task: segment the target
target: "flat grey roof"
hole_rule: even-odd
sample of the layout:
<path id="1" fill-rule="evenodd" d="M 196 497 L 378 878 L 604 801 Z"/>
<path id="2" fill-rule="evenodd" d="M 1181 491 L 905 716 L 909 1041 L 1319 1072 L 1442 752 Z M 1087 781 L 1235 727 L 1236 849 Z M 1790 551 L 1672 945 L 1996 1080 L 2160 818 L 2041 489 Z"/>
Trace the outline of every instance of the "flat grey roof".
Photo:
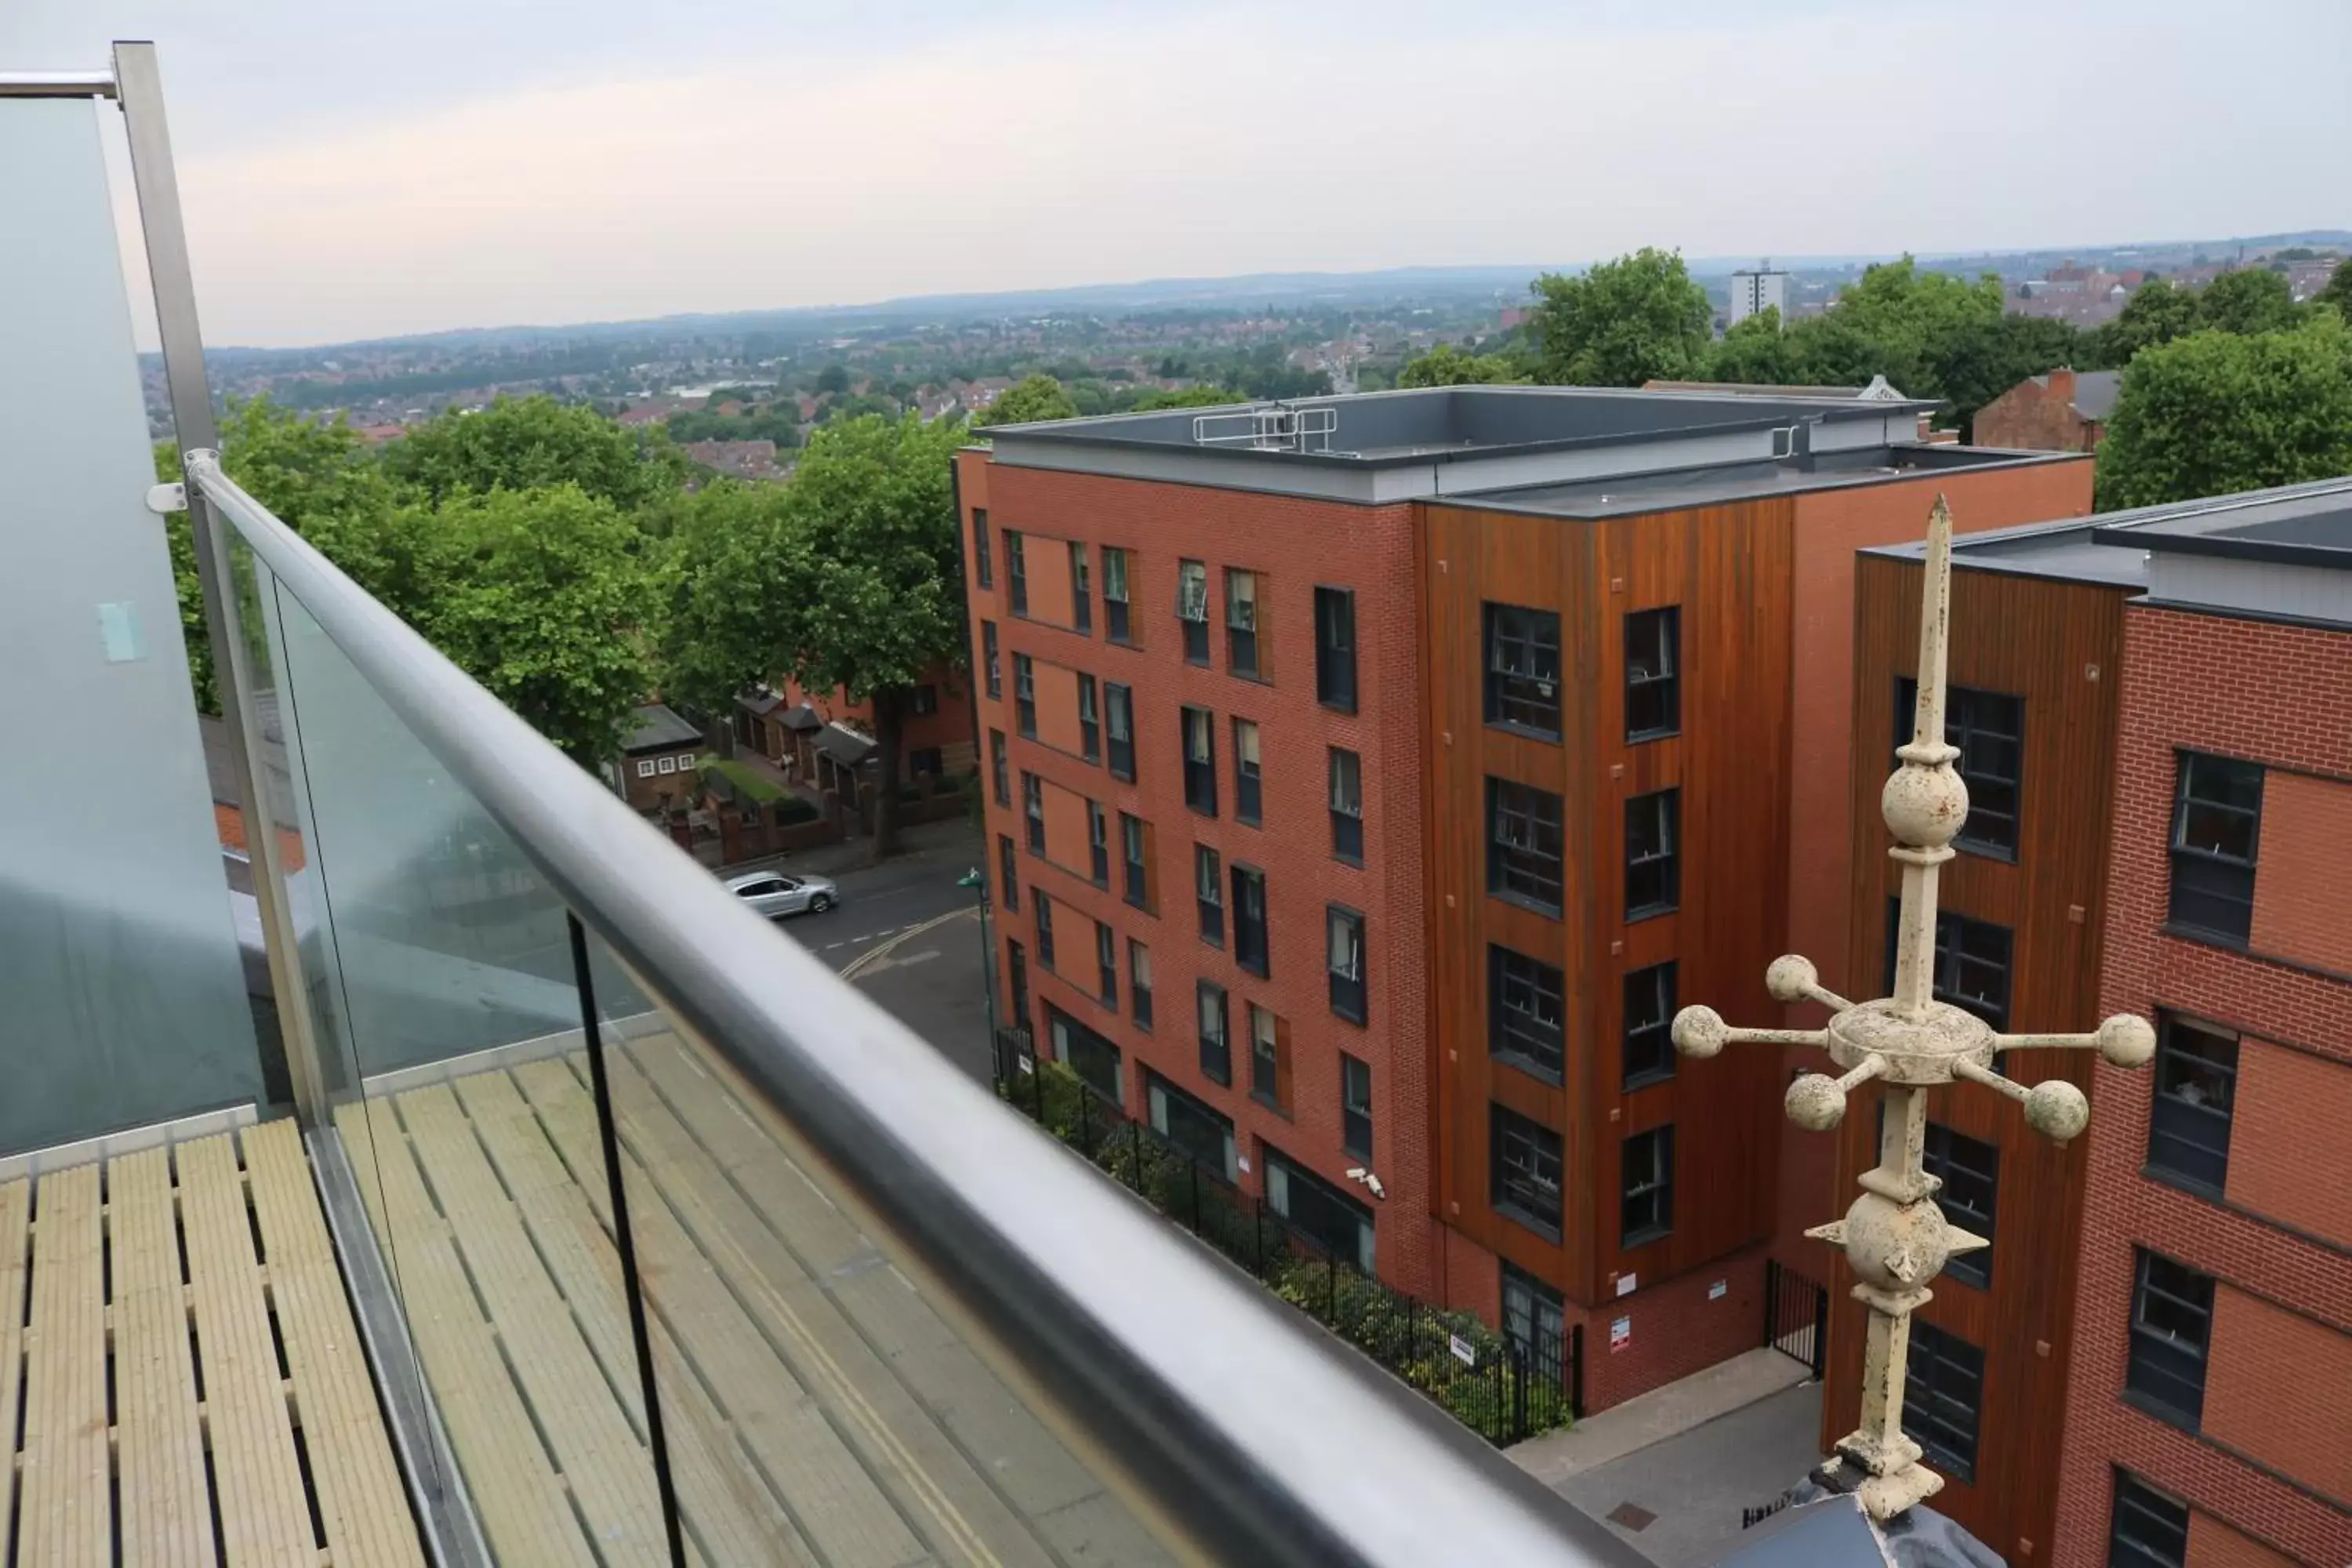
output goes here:
<path id="1" fill-rule="evenodd" d="M 1597 519 L 1717 504 L 1736 500 L 1916 478 L 1925 473 L 1990 467 L 2021 467 L 2086 459 L 2079 453 L 2032 453 L 1943 444 L 1906 443 L 1836 450 L 1810 458 L 1717 464 L 1633 474 L 1614 479 L 1479 492 L 1461 498 L 1465 504 L 1490 510 L 1535 512 L 1569 518 Z"/>

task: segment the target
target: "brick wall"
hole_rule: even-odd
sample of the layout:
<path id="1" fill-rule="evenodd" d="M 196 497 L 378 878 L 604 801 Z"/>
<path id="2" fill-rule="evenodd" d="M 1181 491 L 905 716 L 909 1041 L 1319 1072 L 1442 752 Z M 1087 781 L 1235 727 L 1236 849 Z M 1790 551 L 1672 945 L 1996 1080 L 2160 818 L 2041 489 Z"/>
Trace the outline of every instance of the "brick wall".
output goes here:
<path id="1" fill-rule="evenodd" d="M 1584 1312 L 1584 1389 L 1587 1412 L 1601 1410 L 1754 1349 L 1762 1342 L 1766 1247 L 1759 1247 Z M 1619 1318 L 1629 1320 L 1631 1340 L 1620 1349 L 1612 1349 L 1612 1325 Z M 1722 1298 L 1709 1294 L 1718 1281 L 1726 1287 Z M 1570 1322 L 1580 1320 L 1571 1306 Z"/>
<path id="2" fill-rule="evenodd" d="M 2198 1568 L 2295 1568 L 2294 1560 L 2232 1530 L 2203 1513 L 2191 1512 L 2188 1561 Z"/>
<path id="3" fill-rule="evenodd" d="M 2233 1114 L 2233 1157 L 2227 1176 L 2227 1194 L 2232 1204 L 2352 1249 L 2352 1137 L 2346 1134 L 2345 1110 L 2352 1101 L 2352 1067 L 2248 1036 L 2241 1037 Z"/>
<path id="4" fill-rule="evenodd" d="M 2343 877 L 2352 864 L 2352 783 L 2276 772 L 2265 779 L 2256 891 L 2250 944 L 2257 951 L 2352 976 L 2352 896 Z M 2339 677 L 2352 682 L 2352 668 Z"/>
<path id="5" fill-rule="evenodd" d="M 625 796 L 632 807 L 643 811 L 652 810 L 666 801 L 673 805 L 688 804 L 700 793 L 697 763 L 701 750 L 698 742 L 669 752 L 622 757 L 619 765 L 624 782 Z M 640 763 L 655 763 L 656 771 L 652 777 L 639 777 Z M 661 762 L 670 763 L 670 772 L 660 772 Z"/>
<path id="6" fill-rule="evenodd" d="M 2088 452 L 2095 450 L 2105 428 L 2100 421 L 2086 419 L 2073 407 L 2076 384 L 2072 371 L 2053 371 L 2045 380 L 2027 379 L 1980 409 L 1971 424 L 1971 437 L 1976 446 L 2035 450 Z"/>
<path id="7" fill-rule="evenodd" d="M 2226 1284 L 2217 1287 L 2201 1430 L 2263 1465 L 2332 1497 L 2352 1500 L 2352 1337 Z"/>

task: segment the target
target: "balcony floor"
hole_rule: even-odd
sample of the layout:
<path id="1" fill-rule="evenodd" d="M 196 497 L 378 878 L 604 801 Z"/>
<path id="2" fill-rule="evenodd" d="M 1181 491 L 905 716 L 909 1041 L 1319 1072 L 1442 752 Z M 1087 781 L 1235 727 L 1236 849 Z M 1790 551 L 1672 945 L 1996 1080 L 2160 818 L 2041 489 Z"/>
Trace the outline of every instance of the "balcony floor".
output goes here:
<path id="1" fill-rule="evenodd" d="M 283 1563 L 422 1566 L 424 1559 L 297 1128 L 281 1121 L 0 1184 L 0 1563 L 36 1564 Z"/>

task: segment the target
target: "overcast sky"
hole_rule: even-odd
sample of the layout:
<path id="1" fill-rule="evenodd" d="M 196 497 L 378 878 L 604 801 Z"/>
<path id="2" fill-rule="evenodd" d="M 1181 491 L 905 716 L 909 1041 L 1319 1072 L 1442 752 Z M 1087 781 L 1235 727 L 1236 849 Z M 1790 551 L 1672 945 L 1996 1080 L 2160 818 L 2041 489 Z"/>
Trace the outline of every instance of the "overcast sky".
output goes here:
<path id="1" fill-rule="evenodd" d="M 873 300 L 889 296 L 1277 270 L 1579 261 L 1654 243 L 1697 256 L 1962 250 L 2237 235 L 2352 224 L 2352 4 L 2336 0 L 1982 0 L 1927 6 L 1872 0 L 1538 0 L 1294 4 L 681 0 L 0 0 L 0 70 L 101 64 L 112 37 L 152 37 L 161 52 L 206 338 L 215 343 L 298 344 L 443 328 Z"/>

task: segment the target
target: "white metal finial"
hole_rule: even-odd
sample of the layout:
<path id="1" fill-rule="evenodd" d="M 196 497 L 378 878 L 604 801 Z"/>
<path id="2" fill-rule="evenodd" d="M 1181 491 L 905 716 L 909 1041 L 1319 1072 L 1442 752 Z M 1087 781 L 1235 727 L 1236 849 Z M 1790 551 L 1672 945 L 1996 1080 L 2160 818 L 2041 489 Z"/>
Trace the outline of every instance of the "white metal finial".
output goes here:
<path id="1" fill-rule="evenodd" d="M 1941 1183 L 1923 1170 L 1927 1089 L 1958 1080 L 1979 1084 L 2022 1103 L 2029 1126 L 2063 1142 L 2088 1125 L 2088 1102 L 2076 1085 L 2058 1079 L 2029 1088 L 2002 1076 L 1992 1065 L 1998 1053 L 2021 1048 L 2096 1048 L 2115 1067 L 2141 1067 L 2154 1052 L 2154 1032 L 2143 1019 L 2117 1015 L 2091 1034 L 2001 1035 L 1970 1012 L 1933 996 L 1938 874 L 1966 818 L 1969 801 L 1945 724 L 1949 641 L 1951 516 L 1940 495 L 1928 518 L 1913 736 L 1895 750 L 1899 764 L 1882 792 L 1882 815 L 1895 842 L 1888 854 L 1902 866 L 1894 996 L 1855 1005 L 1822 987 L 1813 963 L 1795 954 L 1778 958 L 1767 970 L 1767 988 L 1779 1002 L 1817 1002 L 1832 1013 L 1826 1027 L 1817 1030 L 1736 1028 L 1706 1006 L 1685 1007 L 1674 1019 L 1672 1037 L 1682 1053 L 1706 1058 L 1732 1043 L 1813 1046 L 1825 1049 L 1843 1076 L 1809 1072 L 1786 1091 L 1786 1113 L 1801 1127 L 1824 1131 L 1843 1121 L 1849 1091 L 1874 1079 L 1885 1082 L 1891 1103 L 1882 1126 L 1878 1163 L 1858 1178 L 1863 1192 L 1843 1218 L 1805 1233 L 1841 1247 L 1856 1279 L 1852 1293 L 1869 1311 L 1859 1424 L 1822 1471 L 1825 1483 L 1854 1493 L 1872 1518 L 1888 1521 L 1941 1489 L 1943 1478 L 1919 1462 L 1922 1451 L 1901 1429 L 1911 1313 L 1933 1297 L 1928 1284 L 1950 1257 L 1990 1243 L 1948 1223 L 1933 1198 Z"/>

